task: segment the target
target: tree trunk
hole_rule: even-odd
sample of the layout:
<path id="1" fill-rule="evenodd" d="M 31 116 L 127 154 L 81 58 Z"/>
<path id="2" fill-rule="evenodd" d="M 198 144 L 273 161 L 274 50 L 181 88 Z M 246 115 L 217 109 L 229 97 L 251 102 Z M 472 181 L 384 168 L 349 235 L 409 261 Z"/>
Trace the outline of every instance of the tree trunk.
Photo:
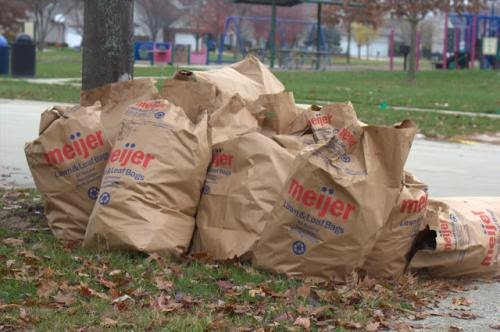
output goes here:
<path id="1" fill-rule="evenodd" d="M 369 44 L 366 44 L 366 60 L 369 60 Z"/>
<path id="2" fill-rule="evenodd" d="M 109 83 L 132 79 L 133 73 L 133 0 L 85 0 L 84 9 L 83 59 L 82 72 L 82 90 L 95 88 Z"/>
<path id="3" fill-rule="evenodd" d="M 350 64 L 351 57 L 350 54 L 351 48 L 352 30 L 352 23 L 350 22 L 348 22 L 347 29 L 347 63 Z"/>
<path id="4" fill-rule="evenodd" d="M 407 77 L 410 82 L 414 82 L 416 77 L 416 35 L 419 21 L 415 18 L 411 18 L 409 21 L 410 25 L 410 45 L 409 62 L 409 66 L 407 74 Z"/>
<path id="5" fill-rule="evenodd" d="M 151 26 L 153 25 L 149 26 L 151 40 L 152 42 L 156 42 L 156 40 L 158 33 L 159 28 L 156 26 Z"/>
<path id="6" fill-rule="evenodd" d="M 358 44 L 357 47 L 358 45 L 358 59 L 361 59 L 361 49 L 362 45 Z"/>

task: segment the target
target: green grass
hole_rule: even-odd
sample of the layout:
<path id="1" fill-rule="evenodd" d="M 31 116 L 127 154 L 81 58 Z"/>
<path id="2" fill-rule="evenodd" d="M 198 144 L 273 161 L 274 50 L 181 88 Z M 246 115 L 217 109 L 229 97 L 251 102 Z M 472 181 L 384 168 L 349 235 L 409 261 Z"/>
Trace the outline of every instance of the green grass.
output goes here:
<path id="1" fill-rule="evenodd" d="M 276 76 L 285 84 L 288 90 L 293 91 L 297 100 L 302 101 L 341 101 L 350 100 L 355 104 L 377 105 L 385 101 L 391 106 L 406 106 L 435 109 L 446 109 L 469 112 L 500 113 L 500 71 L 431 71 L 418 73 L 416 82 L 412 84 L 407 81 L 404 72 L 372 71 L 354 71 L 352 72 L 277 72 Z"/>
<path id="2" fill-rule="evenodd" d="M 479 133 L 500 131 L 500 119 L 492 119 L 416 112 L 394 111 L 393 106 L 402 106 L 435 109 L 445 109 L 468 112 L 500 113 L 500 71 L 424 71 L 418 73 L 416 83 L 412 84 L 408 83 L 404 72 L 374 71 L 306 72 L 295 71 L 291 72 L 275 71 L 276 76 L 284 83 L 288 91 L 293 91 L 297 102 L 310 103 L 318 101 L 333 102 L 352 101 L 362 121 L 373 124 L 389 125 L 404 118 L 410 118 L 416 121 L 425 135 L 436 137 L 446 137 Z M 37 78 L 72 77 L 71 84 L 54 85 L 29 83 L 0 77 L 0 98 L 44 100 L 59 102 L 77 103 L 79 99 L 79 88 L 73 84 L 81 83 L 81 53 L 68 49 L 57 49 L 37 53 Z M 148 76 L 169 77 L 179 68 L 172 66 L 141 67 L 135 66 L 135 77 Z M 359 60 L 353 57 L 353 64 L 378 65 L 384 62 L 372 60 Z M 385 102 L 389 107 L 385 110 L 379 110 L 378 105 Z M 344 58 L 336 57 L 333 62 L 343 62 Z M 162 79 L 158 79 L 158 85 L 161 89 Z"/>
<path id="3" fill-rule="evenodd" d="M 82 328 L 99 331 L 109 324 L 112 330 L 132 330 L 193 331 L 271 328 L 279 331 L 293 328 L 296 317 L 310 318 L 311 328 L 315 332 L 320 324 L 334 331 L 343 331 L 344 324 L 355 322 L 364 325 L 377 319 L 373 317 L 376 311 L 389 313 L 388 320 L 396 319 L 405 313 L 401 309 L 412 312 L 437 300 L 451 281 L 435 281 L 406 276 L 395 282 L 383 281 L 368 289 L 359 287 L 356 280 L 345 285 L 325 284 L 308 284 L 310 291 L 297 290 L 304 285 L 302 281 L 256 270 L 246 263 L 216 263 L 183 258 L 156 257 L 150 261 L 145 254 L 120 251 L 105 252 L 82 248 L 78 243 L 61 243 L 45 230 L 47 223 L 41 212 L 43 203 L 35 190 L 6 191 L 0 188 L 0 212 L 3 218 L 0 223 L 0 326 L 7 330 L 74 330 Z M 11 217 L 21 217 L 31 224 L 20 231 L 8 222 Z M 114 305 L 113 300 L 126 294 L 132 299 Z M 319 314 L 311 313 L 314 309 L 326 305 L 333 307 Z M 157 280 L 172 282 L 171 287 L 159 288 Z M 60 302 L 60 294 L 70 299 L 66 304 Z M 225 289 L 216 282 L 226 281 Z M 18 205 L 13 209 L 6 209 L 7 205 Z"/>

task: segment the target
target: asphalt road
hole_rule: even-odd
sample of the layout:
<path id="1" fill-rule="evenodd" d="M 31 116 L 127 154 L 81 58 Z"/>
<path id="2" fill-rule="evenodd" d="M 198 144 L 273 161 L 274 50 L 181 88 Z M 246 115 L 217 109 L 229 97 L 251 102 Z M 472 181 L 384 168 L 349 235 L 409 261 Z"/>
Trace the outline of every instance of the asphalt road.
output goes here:
<path id="1" fill-rule="evenodd" d="M 406 169 L 412 172 L 424 182 L 429 185 L 430 196 L 434 197 L 453 196 L 500 196 L 500 146 L 496 145 L 476 143 L 471 145 L 465 144 L 432 141 L 420 138 L 416 138 L 410 154 Z M 29 187 L 34 185 L 26 161 L 24 153 L 24 143 L 37 137 L 40 114 L 47 108 L 55 105 L 50 102 L 29 101 L 0 99 L 0 186 L 12 186 Z"/>

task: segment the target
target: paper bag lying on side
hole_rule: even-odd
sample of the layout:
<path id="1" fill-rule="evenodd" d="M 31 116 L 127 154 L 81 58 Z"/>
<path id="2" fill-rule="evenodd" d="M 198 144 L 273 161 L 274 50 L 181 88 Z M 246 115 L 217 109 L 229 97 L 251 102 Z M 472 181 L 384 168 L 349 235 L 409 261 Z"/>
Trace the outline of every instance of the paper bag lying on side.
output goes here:
<path id="1" fill-rule="evenodd" d="M 159 93 L 155 85 L 154 79 L 138 79 L 109 84 L 93 89 L 81 91 L 80 102 L 82 106 L 87 106 L 92 105 L 98 101 L 102 104 L 101 113 L 102 111 L 101 119 L 104 129 L 106 135 L 113 145 L 119 132 L 122 117 L 128 106 L 135 103 L 145 100 L 151 100 L 159 97 Z"/>
<path id="2" fill-rule="evenodd" d="M 259 238 L 265 225 L 270 219 L 270 212 L 286 179 L 293 156 L 275 142 L 259 133 L 255 132 L 237 136 L 214 145 L 212 153 L 212 162 L 207 174 L 205 184 L 196 219 L 196 231 L 193 242 L 192 252 L 201 252 L 206 253 L 216 260 L 222 260 L 240 257 L 247 253 Z"/>
<path id="3" fill-rule="evenodd" d="M 210 152 L 207 136 L 207 113 L 195 126 L 180 108 L 163 99 L 144 102 L 140 102 L 129 107 L 124 116 L 119 134 L 110 155 L 104 174 L 99 198 L 90 218 L 85 237 L 84 245 L 108 249 L 131 249 L 149 253 L 154 252 L 180 254 L 187 251 L 192 237 L 195 223 L 194 219 L 210 157 Z"/>
<path id="4" fill-rule="evenodd" d="M 324 144 L 312 145 L 306 148 L 296 157 L 286 183 L 272 212 L 273 220 L 267 223 L 260 240 L 253 251 L 253 262 L 256 267 L 293 276 L 324 280 L 335 278 L 339 281 L 345 280 L 354 270 L 361 267 L 375 242 L 375 236 L 385 224 L 401 190 L 401 178 L 404 166 L 416 129 L 411 122 L 405 122 L 407 127 L 390 128 L 373 126 L 361 127 L 355 122 L 343 128 Z"/>
<path id="5" fill-rule="evenodd" d="M 427 205 L 427 191 L 428 187 L 413 176 L 413 175 L 405 171 L 403 186 L 396 205 L 392 209 L 389 219 L 378 235 L 375 245 L 368 256 L 363 267 L 369 275 L 379 278 L 388 278 L 401 276 L 408 264 L 408 254 L 415 238 L 419 231 L 425 227 L 423 220 Z"/>
<path id="6" fill-rule="evenodd" d="M 69 240 L 83 240 L 88 220 L 97 197 L 103 172 L 108 156 L 110 145 L 102 127 L 98 108 L 74 106 L 66 108 L 53 108 L 44 112 L 41 117 L 39 137 L 31 142 L 25 144 L 25 152 L 27 161 L 37 188 L 42 195 L 45 203 L 45 213 L 51 230 L 58 239 Z"/>
<path id="7" fill-rule="evenodd" d="M 469 198 L 442 198 L 430 200 L 425 219 L 429 229 L 421 232 L 418 237 L 420 241 L 416 245 L 427 249 L 417 251 L 411 262 L 411 268 L 416 269 L 426 269 L 432 276 L 441 277 L 500 277 L 499 251 L 500 231 L 500 197 L 488 198 L 484 197 L 471 197 Z"/>

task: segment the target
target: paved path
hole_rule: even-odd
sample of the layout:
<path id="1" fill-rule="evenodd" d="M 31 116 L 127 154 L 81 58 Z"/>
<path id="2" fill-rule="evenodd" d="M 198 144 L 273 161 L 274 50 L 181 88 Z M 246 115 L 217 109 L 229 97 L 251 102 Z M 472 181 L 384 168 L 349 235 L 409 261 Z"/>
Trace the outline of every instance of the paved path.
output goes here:
<path id="1" fill-rule="evenodd" d="M 431 141 L 423 139 L 417 139 L 414 143 L 406 168 L 430 186 L 430 194 L 435 197 L 442 196 L 500 196 L 500 146 L 487 144 L 465 144 Z M 46 102 L 0 99 L 0 185 L 7 186 L 13 185 L 22 186 L 34 186 L 24 155 L 24 143 L 37 137 L 39 120 L 41 112 L 54 104 L 50 102 Z"/>

